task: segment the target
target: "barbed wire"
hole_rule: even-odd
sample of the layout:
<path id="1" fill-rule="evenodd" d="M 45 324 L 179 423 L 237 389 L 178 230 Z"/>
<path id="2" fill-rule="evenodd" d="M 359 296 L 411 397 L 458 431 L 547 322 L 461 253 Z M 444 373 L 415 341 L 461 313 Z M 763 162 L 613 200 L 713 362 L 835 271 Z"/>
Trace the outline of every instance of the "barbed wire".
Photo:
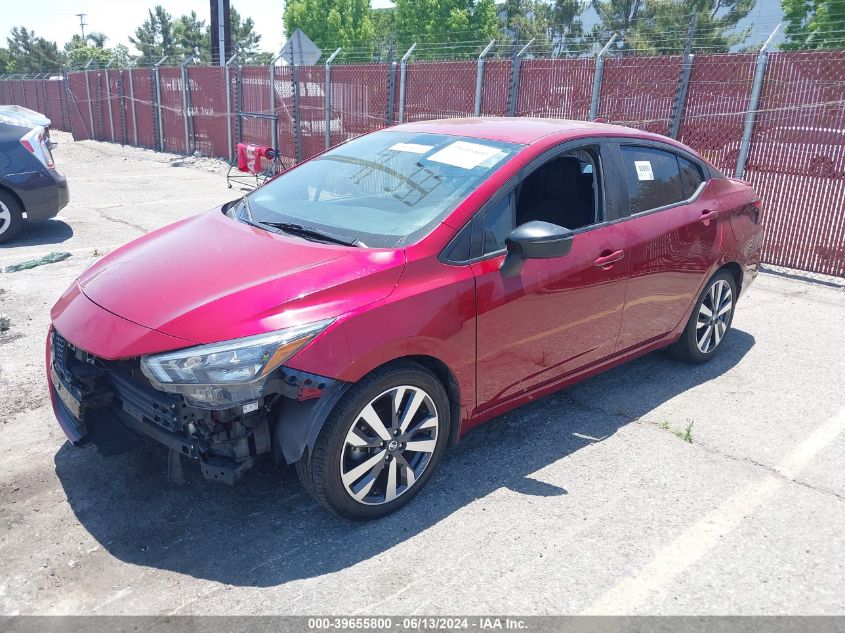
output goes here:
<path id="1" fill-rule="evenodd" d="M 626 42 L 626 33 L 621 33 L 608 52 L 610 56 L 632 57 L 677 55 L 683 50 L 688 33 L 680 28 L 676 29 L 661 29 L 658 36 L 650 36 L 645 45 L 635 38 L 632 43 Z M 481 38 L 473 31 L 475 38 L 418 42 L 410 62 L 425 60 L 440 61 L 474 59 L 492 40 Z M 612 35 L 610 31 L 604 30 L 598 33 L 585 33 L 576 43 L 558 40 L 531 42 L 526 52 L 527 57 L 573 58 L 594 56 L 598 47 L 603 46 Z M 360 63 L 384 64 L 389 61 L 396 62 L 406 52 L 394 46 L 393 57 L 385 54 L 385 47 L 360 46 L 341 49 L 342 55 L 335 63 L 341 65 Z M 725 44 L 710 43 L 711 38 L 717 36 L 731 37 L 722 27 L 710 25 L 696 30 L 691 41 L 692 52 L 715 54 L 739 54 L 755 50 L 759 45 L 750 45 L 744 50 L 733 51 L 725 49 Z M 845 49 L 845 28 L 844 29 L 806 30 L 789 33 L 790 37 L 797 38 L 824 38 L 826 46 L 841 47 L 817 49 L 832 52 Z M 488 54 L 491 59 L 509 57 L 514 50 L 530 43 L 524 40 L 515 41 L 499 35 Z M 51 64 L 21 73 L 9 73 L 5 76 L 27 76 L 45 73 L 58 74 L 83 70 L 83 64 L 79 62 L 61 67 Z M 153 62 L 134 65 L 137 70 L 151 69 Z M 115 71 L 127 69 L 118 63 L 109 70 Z M 191 67 L 212 65 L 206 62 L 191 64 Z M 181 60 L 173 59 L 169 68 L 177 65 Z M 39 58 L 44 58 L 44 53 L 37 51 Z M 772 25 L 780 21 L 772 18 Z M 675 52 L 664 52 L 675 47 Z M 459 34 L 465 31 L 455 31 L 451 34 Z M 104 69 L 92 67 L 91 71 Z"/>

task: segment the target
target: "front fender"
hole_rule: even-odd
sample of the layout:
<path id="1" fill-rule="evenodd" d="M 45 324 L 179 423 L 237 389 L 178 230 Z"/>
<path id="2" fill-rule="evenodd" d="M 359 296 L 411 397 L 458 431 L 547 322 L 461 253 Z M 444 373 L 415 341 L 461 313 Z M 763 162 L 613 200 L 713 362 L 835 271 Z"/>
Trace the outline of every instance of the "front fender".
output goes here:
<path id="1" fill-rule="evenodd" d="M 451 267 L 436 263 L 437 270 L 409 266 L 398 288 L 387 299 L 341 317 L 323 333 L 290 360 L 288 367 L 350 383 L 357 382 L 376 368 L 398 359 L 413 356 L 433 358 L 447 368 L 455 378 L 461 398 L 461 415 L 466 418 L 475 405 L 476 315 L 474 275 L 468 267 Z"/>

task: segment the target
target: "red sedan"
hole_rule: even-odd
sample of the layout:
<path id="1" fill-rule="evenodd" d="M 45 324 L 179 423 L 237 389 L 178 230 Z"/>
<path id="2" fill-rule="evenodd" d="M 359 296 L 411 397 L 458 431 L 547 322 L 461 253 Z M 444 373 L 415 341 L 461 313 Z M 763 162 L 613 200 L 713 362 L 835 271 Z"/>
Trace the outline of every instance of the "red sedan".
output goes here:
<path id="1" fill-rule="evenodd" d="M 353 520 L 380 517 L 404 505 L 427 483 L 449 445 L 482 421 L 640 355 L 666 347 L 686 362 L 705 363 L 725 346 L 737 299 L 756 276 L 761 246 L 760 199 L 745 182 L 726 177 L 686 146 L 661 136 L 605 124 L 539 119 L 464 119 L 406 124 L 357 138 L 296 167 L 243 198 L 153 232 L 111 253 L 81 275 L 54 306 L 47 350 L 48 383 L 56 416 L 69 439 L 75 444 L 118 432 L 148 436 L 168 447 L 175 476 L 184 458 L 197 462 L 206 478 L 232 483 L 265 453 L 294 465 L 306 489 L 328 509 Z"/>

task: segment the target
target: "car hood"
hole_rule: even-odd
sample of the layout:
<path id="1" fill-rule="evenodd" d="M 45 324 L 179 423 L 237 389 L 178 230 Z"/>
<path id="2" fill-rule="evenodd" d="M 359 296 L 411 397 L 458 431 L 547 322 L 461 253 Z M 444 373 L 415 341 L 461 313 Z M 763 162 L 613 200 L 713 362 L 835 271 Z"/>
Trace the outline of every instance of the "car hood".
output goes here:
<path id="1" fill-rule="evenodd" d="M 340 315 L 387 297 L 397 284 L 405 263 L 403 250 L 358 248 L 312 242 L 297 237 L 277 234 L 233 220 L 217 209 L 176 223 L 149 234 L 114 251 L 89 268 L 76 282 L 85 296 L 104 309 L 131 322 L 186 341 L 208 343 L 247 336 Z"/>

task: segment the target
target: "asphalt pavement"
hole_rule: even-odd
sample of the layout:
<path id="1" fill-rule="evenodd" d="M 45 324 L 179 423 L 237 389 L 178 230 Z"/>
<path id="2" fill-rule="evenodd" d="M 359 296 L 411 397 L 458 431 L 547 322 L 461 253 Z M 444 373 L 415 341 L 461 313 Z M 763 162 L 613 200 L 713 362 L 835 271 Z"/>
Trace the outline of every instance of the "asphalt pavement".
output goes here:
<path id="1" fill-rule="evenodd" d="M 32 224 L 15 244 L 0 247 L 0 267 L 58 251 L 72 252 L 70 260 L 0 277 L 0 312 L 8 313 L 12 327 L 0 337 L 0 614 L 579 614 L 845 614 L 845 290 L 841 287 L 762 273 L 740 302 L 722 353 L 709 364 L 691 368 L 656 352 L 487 423 L 449 452 L 435 477 L 410 505 L 390 517 L 368 524 L 349 523 L 325 512 L 302 491 L 293 471 L 262 464 L 234 488 L 208 483 L 191 468 L 182 488 L 167 481 L 165 452 L 155 445 L 112 457 L 68 446 L 51 412 L 44 375 L 44 344 L 51 306 L 77 275 L 105 252 L 148 231 L 238 196 L 210 160 L 178 168 L 169 155 L 93 142 L 73 143 L 68 135 L 57 133 L 56 162 L 69 178 L 72 202 L 57 219 Z"/>

